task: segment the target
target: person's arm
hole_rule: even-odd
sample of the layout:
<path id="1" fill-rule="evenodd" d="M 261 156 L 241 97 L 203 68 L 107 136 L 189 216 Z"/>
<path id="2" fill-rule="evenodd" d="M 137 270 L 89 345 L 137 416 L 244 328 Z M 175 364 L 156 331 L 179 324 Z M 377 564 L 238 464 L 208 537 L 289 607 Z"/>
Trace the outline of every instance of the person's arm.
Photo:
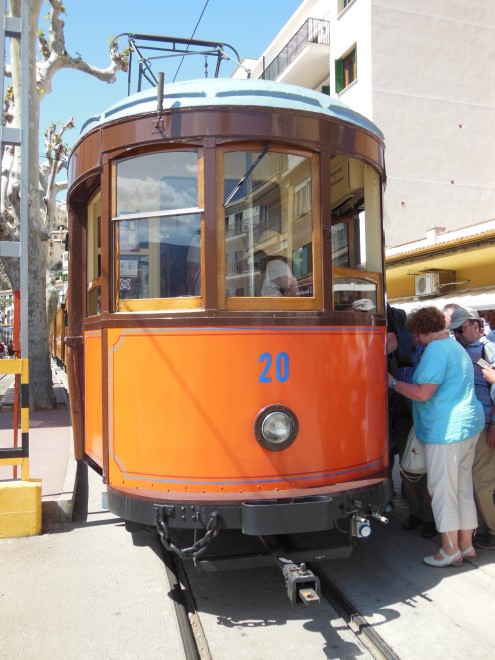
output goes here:
<path id="1" fill-rule="evenodd" d="M 388 386 L 391 388 L 395 380 L 393 388 L 395 391 L 409 399 L 420 402 L 429 400 L 435 393 L 438 387 L 437 384 L 430 383 L 414 384 L 394 379 L 390 372 L 388 375 Z"/>
<path id="2" fill-rule="evenodd" d="M 490 448 L 495 449 L 495 368 L 482 368 L 482 372 L 483 376 L 491 385 L 490 393 L 492 401 L 493 406 L 492 411 L 491 420 L 487 428 L 486 438 L 487 446 Z"/>
<path id="3" fill-rule="evenodd" d="M 388 332 L 386 338 L 387 355 L 388 354 L 390 354 L 396 351 L 398 347 L 398 342 L 396 334 L 392 332 Z"/>
<path id="4" fill-rule="evenodd" d="M 273 284 L 280 292 L 281 296 L 298 296 L 298 287 L 297 280 L 295 279 L 289 266 L 284 260 L 276 259 L 273 261 L 269 262 L 267 272 L 269 271 Z"/>
<path id="5" fill-rule="evenodd" d="M 274 279 L 273 281 L 275 285 L 279 290 L 282 296 L 298 296 L 298 288 L 297 281 L 292 277 L 288 276 L 284 276 Z"/>

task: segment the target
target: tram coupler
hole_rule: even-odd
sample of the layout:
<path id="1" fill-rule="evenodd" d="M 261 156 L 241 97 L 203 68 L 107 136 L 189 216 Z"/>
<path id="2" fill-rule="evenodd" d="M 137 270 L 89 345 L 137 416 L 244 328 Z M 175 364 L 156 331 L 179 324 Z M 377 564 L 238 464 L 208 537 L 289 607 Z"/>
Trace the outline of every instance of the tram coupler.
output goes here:
<path id="1" fill-rule="evenodd" d="M 384 524 L 388 524 L 389 520 L 384 516 L 382 516 L 380 512 L 377 510 L 371 512 L 371 516 L 380 522 Z"/>
<path id="2" fill-rule="evenodd" d="M 354 514 L 351 518 L 351 532 L 353 537 L 360 538 L 368 538 L 371 534 L 371 527 L 370 523 L 368 519 L 360 515 Z"/>
<path id="3" fill-rule="evenodd" d="M 319 603 L 321 590 L 319 578 L 316 576 L 307 568 L 305 563 L 295 564 L 289 559 L 284 557 L 284 550 L 280 543 L 276 537 L 260 536 L 260 540 L 271 553 L 276 565 L 281 569 L 285 580 L 288 595 L 292 605 L 305 606 Z"/>
<path id="4" fill-rule="evenodd" d="M 320 602 L 320 582 L 319 578 L 306 568 L 304 563 L 297 565 L 291 562 L 283 566 L 283 572 L 286 584 L 287 593 L 292 604 L 306 606 Z"/>

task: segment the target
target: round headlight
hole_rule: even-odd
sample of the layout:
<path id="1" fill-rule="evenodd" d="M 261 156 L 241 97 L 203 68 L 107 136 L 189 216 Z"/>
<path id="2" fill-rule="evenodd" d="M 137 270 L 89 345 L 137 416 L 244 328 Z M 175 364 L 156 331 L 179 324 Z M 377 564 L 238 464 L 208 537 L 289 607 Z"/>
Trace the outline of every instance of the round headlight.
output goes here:
<path id="1" fill-rule="evenodd" d="M 289 416 L 282 412 L 272 412 L 266 416 L 261 425 L 261 432 L 264 439 L 268 442 L 275 444 L 283 443 L 289 438 L 292 430 L 292 425 Z"/>
<path id="2" fill-rule="evenodd" d="M 294 413 L 289 409 L 282 405 L 276 404 L 263 409 L 258 415 L 255 424 L 255 432 L 256 438 L 261 445 L 268 449 L 277 451 L 287 448 L 296 438 L 298 431 L 298 422 Z"/>

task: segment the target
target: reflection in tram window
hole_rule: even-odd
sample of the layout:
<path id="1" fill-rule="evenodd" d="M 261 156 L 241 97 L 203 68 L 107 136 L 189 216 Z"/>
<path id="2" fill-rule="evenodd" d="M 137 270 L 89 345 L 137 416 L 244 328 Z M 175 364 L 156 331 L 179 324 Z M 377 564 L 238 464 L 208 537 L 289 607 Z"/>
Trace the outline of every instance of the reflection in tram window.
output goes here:
<path id="1" fill-rule="evenodd" d="M 331 159 L 331 175 L 330 198 L 332 213 L 331 225 L 334 305 L 335 309 L 342 310 L 352 309 L 352 303 L 361 299 L 369 299 L 375 308 L 379 310 L 382 294 L 381 288 L 382 258 L 382 240 L 380 220 L 381 215 L 378 173 L 368 165 L 352 157 L 336 156 Z"/>
<path id="2" fill-rule="evenodd" d="M 200 224 L 202 212 L 198 182 L 202 158 L 196 150 L 158 152 L 119 161 L 116 168 L 117 182 L 116 217 L 114 217 L 115 239 L 118 250 L 116 255 L 117 299 L 135 301 L 150 299 L 169 299 L 201 295 L 201 270 L 200 266 L 201 240 Z M 136 309 L 146 309 L 141 305 Z M 153 308 L 153 302 L 147 308 Z"/>
<path id="3" fill-rule="evenodd" d="M 313 291 L 312 276 L 312 265 L 313 261 L 312 256 L 312 244 L 309 243 L 293 251 L 292 256 L 292 261 L 293 273 L 297 280 L 299 289 L 298 294 L 300 296 L 311 296 Z"/>
<path id="4" fill-rule="evenodd" d="M 198 208 L 198 154 L 193 151 L 170 151 L 149 154 L 127 159 L 119 162 L 117 168 L 117 216 L 134 213 L 146 213 L 159 211 Z"/>
<path id="5" fill-rule="evenodd" d="M 188 248 L 186 262 L 186 281 L 187 293 L 188 295 L 197 296 L 201 295 L 201 238 L 199 226 L 195 229 Z"/>
<path id="6" fill-rule="evenodd" d="M 197 279 L 199 270 L 200 219 L 199 214 L 162 217 L 116 222 L 118 253 L 118 291 L 120 299 L 172 298 L 181 296 L 198 295 Z M 195 254 L 197 259 L 197 271 L 194 276 L 194 286 L 190 282 L 191 254 Z"/>
<path id="7" fill-rule="evenodd" d="M 91 200 L 88 205 L 87 214 L 87 222 L 86 245 L 87 250 L 86 259 L 86 316 L 100 315 L 101 311 L 101 288 L 100 284 L 101 280 L 101 194 L 99 190 Z"/>
<path id="8" fill-rule="evenodd" d="M 313 224 L 312 215 L 312 183 L 310 158 L 294 154 L 272 151 L 268 147 L 259 151 L 241 151 L 225 153 L 224 162 L 224 182 L 226 293 L 227 297 L 274 296 L 313 296 L 313 268 L 311 250 Z M 274 285 L 268 286 L 267 278 L 281 282 L 280 286 Z"/>

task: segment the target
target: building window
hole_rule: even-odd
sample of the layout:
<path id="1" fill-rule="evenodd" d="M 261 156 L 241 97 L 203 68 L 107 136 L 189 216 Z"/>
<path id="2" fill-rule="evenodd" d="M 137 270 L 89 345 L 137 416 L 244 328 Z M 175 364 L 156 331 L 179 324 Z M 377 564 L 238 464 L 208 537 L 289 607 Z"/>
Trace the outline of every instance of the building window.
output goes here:
<path id="1" fill-rule="evenodd" d="M 300 217 L 304 215 L 310 211 L 311 207 L 311 178 L 295 187 L 294 196 L 294 204 L 295 208 L 294 210 L 296 217 Z"/>
<path id="2" fill-rule="evenodd" d="M 336 93 L 339 93 L 349 86 L 353 81 L 357 79 L 357 50 L 355 46 L 344 57 L 335 61 L 335 79 Z"/>
<path id="3" fill-rule="evenodd" d="M 338 0 L 338 12 L 339 14 L 354 0 Z"/>

